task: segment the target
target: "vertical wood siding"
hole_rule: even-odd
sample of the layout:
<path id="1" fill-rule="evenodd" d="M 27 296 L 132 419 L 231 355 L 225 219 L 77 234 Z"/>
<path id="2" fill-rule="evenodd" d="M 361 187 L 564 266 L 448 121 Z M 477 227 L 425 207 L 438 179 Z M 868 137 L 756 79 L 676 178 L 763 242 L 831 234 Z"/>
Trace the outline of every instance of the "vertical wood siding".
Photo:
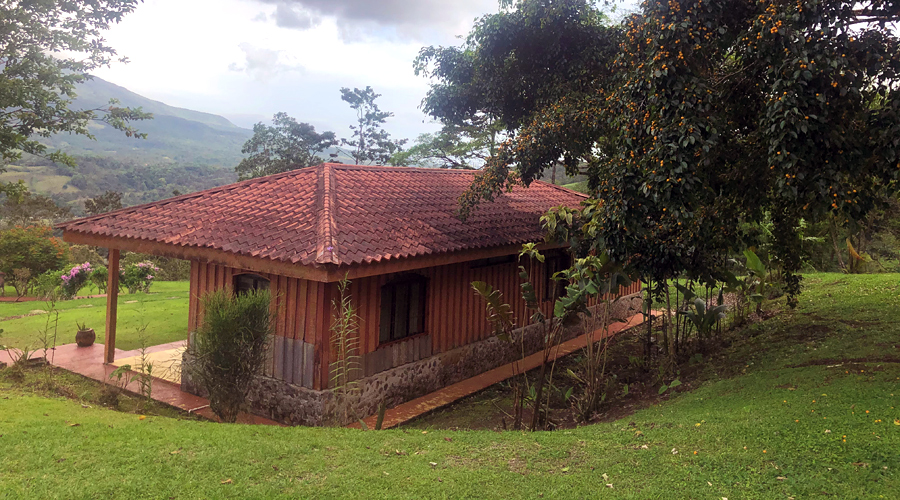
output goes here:
<path id="1" fill-rule="evenodd" d="M 479 267 L 468 262 L 422 269 L 415 272 L 391 274 L 358 279 L 352 282 L 350 292 L 359 317 L 360 347 L 364 377 L 372 374 L 490 337 L 492 333 L 484 302 L 471 287 L 472 281 L 483 281 L 500 291 L 504 300 L 512 305 L 520 327 L 528 324 L 530 315 L 521 296 L 517 261 Z M 299 385 L 317 389 L 327 388 L 329 377 L 330 328 L 333 316 L 332 301 L 338 298 L 337 285 L 261 273 L 254 273 L 269 279 L 276 314 L 276 337 L 273 342 L 271 359 L 265 371 L 268 375 Z M 393 280 L 407 274 L 418 274 L 429 279 L 426 287 L 425 334 L 379 346 L 381 287 Z M 203 316 L 201 297 L 209 291 L 231 287 L 234 275 L 252 271 L 195 261 L 191 265 L 190 301 L 188 322 L 191 332 L 201 324 Z M 545 265 L 526 264 L 540 299 L 546 295 Z M 640 291 L 640 282 L 620 290 L 619 295 L 628 295 Z M 548 315 L 552 312 L 552 301 L 541 301 L 542 311 Z"/>
<path id="2" fill-rule="evenodd" d="M 471 287 L 472 281 L 483 281 L 500 291 L 504 301 L 509 303 L 515 312 L 519 327 L 527 325 L 531 314 L 521 296 L 521 281 L 517 262 L 475 267 L 469 262 L 422 269 L 411 273 L 398 273 L 359 279 L 354 282 L 351 292 L 360 319 L 361 345 L 360 349 L 362 356 L 379 350 L 380 300 L 380 288 L 393 280 L 407 274 L 417 274 L 427 278 L 425 332 L 430 338 L 431 354 L 447 351 L 466 344 L 486 339 L 492 335 L 484 302 Z M 546 295 L 545 266 L 525 264 L 541 299 Z M 628 295 L 640 291 L 640 282 L 620 290 L 618 296 Z M 541 308 L 545 315 L 552 314 L 553 301 L 541 301 Z"/>
<path id="3" fill-rule="evenodd" d="M 276 333 L 270 352 L 270 358 L 265 370 L 267 375 L 310 388 L 323 388 L 323 381 L 327 382 L 327 344 L 321 341 L 328 338 L 320 329 L 330 327 L 330 320 L 326 327 L 325 320 L 331 317 L 330 301 L 326 301 L 326 289 L 333 285 L 264 273 L 258 273 L 194 260 L 191 264 L 191 280 L 188 324 L 190 331 L 197 330 L 203 319 L 202 297 L 208 292 L 231 287 L 235 275 L 245 273 L 257 274 L 269 280 L 273 299 L 273 307 L 276 312 Z"/>

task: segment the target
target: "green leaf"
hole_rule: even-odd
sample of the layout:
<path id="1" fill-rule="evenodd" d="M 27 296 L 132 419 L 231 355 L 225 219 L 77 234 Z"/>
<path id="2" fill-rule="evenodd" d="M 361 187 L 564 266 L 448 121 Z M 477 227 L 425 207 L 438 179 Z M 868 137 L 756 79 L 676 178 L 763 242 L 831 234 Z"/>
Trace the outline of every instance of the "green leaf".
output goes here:
<path id="1" fill-rule="evenodd" d="M 758 276 L 765 276 L 766 272 L 766 269 L 762 262 L 756 254 L 756 253 L 748 249 L 743 252 L 747 260 L 747 268 L 752 271 Z"/>

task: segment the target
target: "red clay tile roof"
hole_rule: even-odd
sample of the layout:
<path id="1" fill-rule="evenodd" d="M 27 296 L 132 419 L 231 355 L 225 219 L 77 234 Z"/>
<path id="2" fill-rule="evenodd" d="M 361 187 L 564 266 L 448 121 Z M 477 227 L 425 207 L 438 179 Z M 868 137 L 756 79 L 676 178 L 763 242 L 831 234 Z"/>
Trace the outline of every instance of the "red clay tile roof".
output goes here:
<path id="1" fill-rule="evenodd" d="M 465 223 L 456 218 L 458 199 L 473 181 L 473 172 L 399 167 L 374 167 L 333 164 L 325 164 L 234 184 L 60 224 L 65 231 L 117 238 L 155 241 L 178 246 L 208 248 L 248 256 L 306 265 L 367 263 L 400 258 L 538 241 L 544 237 L 538 220 L 549 208 L 560 205 L 577 206 L 586 196 L 567 189 L 536 181 L 527 189 L 520 187 L 476 208 Z"/>

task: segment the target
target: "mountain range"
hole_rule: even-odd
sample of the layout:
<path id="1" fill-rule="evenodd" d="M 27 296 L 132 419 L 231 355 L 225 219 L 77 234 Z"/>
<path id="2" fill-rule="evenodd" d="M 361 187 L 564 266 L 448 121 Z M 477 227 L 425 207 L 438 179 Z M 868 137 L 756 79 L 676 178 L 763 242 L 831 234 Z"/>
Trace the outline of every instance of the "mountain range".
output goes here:
<path id="1" fill-rule="evenodd" d="M 138 108 L 153 114 L 154 119 L 134 122 L 133 127 L 148 135 L 146 139 L 129 138 L 123 133 L 102 122 L 93 122 L 88 126 L 96 140 L 74 134 L 58 134 L 48 138 L 39 138 L 52 150 L 60 150 L 76 157 L 78 164 L 74 169 L 35 157 L 28 157 L 14 165 L 7 165 L 0 169 L 0 182 L 24 181 L 33 192 L 52 197 L 58 204 L 69 206 L 77 215 L 83 211 L 83 201 L 109 190 L 121 192 L 126 206 L 167 198 L 176 192 L 187 193 L 234 182 L 237 178 L 234 168 L 242 159 L 241 148 L 252 135 L 252 131 L 235 125 L 222 116 L 173 106 L 147 98 L 100 78 L 95 77 L 77 87 L 72 109 L 95 109 L 108 107 L 111 99 L 116 99 L 119 106 Z M 352 162 L 346 154 L 338 154 L 337 161 Z M 324 159 L 337 150 L 328 150 L 319 155 Z"/>
<path id="2" fill-rule="evenodd" d="M 238 127 L 222 116 L 172 106 L 142 96 L 100 78 L 95 77 L 77 87 L 75 100 L 71 109 L 93 109 L 107 107 L 111 98 L 118 100 L 120 106 L 139 108 L 154 115 L 152 120 L 138 121 L 133 124 L 139 131 L 147 134 L 147 139 L 134 139 L 102 122 L 91 122 L 90 129 L 96 140 L 77 135 L 59 134 L 47 139 L 45 143 L 49 146 L 77 156 L 101 156 L 154 164 L 179 163 L 227 167 L 232 170 L 241 160 L 241 146 L 253 135 L 251 130 Z"/>

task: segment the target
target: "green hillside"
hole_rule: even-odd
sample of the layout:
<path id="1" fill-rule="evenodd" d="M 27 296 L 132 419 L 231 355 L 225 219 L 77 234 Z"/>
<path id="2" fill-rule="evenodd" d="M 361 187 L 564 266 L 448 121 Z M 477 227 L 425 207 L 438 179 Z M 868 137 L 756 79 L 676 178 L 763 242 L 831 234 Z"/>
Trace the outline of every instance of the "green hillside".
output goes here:
<path id="1" fill-rule="evenodd" d="M 187 163 L 220 166 L 232 169 L 242 158 L 241 147 L 252 134 L 251 130 L 239 128 L 221 116 L 175 107 L 149 99 L 99 78 L 95 78 L 78 86 L 76 99 L 71 107 L 75 109 L 93 109 L 106 107 L 111 98 L 118 99 L 121 106 L 140 107 L 145 111 L 153 113 L 154 119 L 134 124 L 140 131 L 149 134 L 146 139 L 127 138 L 124 134 L 101 122 L 93 122 L 90 127 L 96 140 L 77 135 L 59 134 L 44 140 L 47 145 L 76 156 L 102 156 L 149 164 L 168 163 Z"/>
<path id="2" fill-rule="evenodd" d="M 407 428 L 386 431 L 234 425 L 117 412 L 100 407 L 81 378 L 54 375 L 57 392 L 44 391 L 46 376 L 36 369 L 22 383 L 0 370 L 0 494 L 0 498 L 332 498 L 625 499 L 862 499 L 897 498 L 900 487 L 900 400 L 897 343 L 900 321 L 897 275 L 822 275 L 807 275 L 800 307 L 792 312 L 781 300 L 772 305 L 782 313 L 730 333 L 723 349 L 701 355 L 704 368 L 698 381 L 662 395 L 657 404 L 632 412 L 626 408 L 621 419 L 570 429 L 534 433 Z"/>
<path id="3" fill-rule="evenodd" d="M 203 124 L 213 128 L 224 130 L 241 131 L 249 135 L 251 131 L 238 127 L 222 116 L 172 106 L 144 97 L 125 88 L 94 76 L 94 79 L 77 86 L 77 98 L 75 103 L 77 107 L 90 108 L 105 106 L 111 97 L 120 100 L 120 105 L 130 107 L 142 107 L 145 111 L 150 112 L 157 116 L 169 116 Z"/>
<path id="4" fill-rule="evenodd" d="M 123 133 L 102 122 L 94 122 L 89 125 L 94 138 L 70 134 L 59 134 L 41 140 L 53 150 L 57 149 L 76 157 L 78 164 L 76 168 L 57 165 L 40 158 L 26 157 L 15 165 L 7 165 L 0 169 L 0 182 L 24 181 L 33 192 L 52 197 L 58 204 L 69 206 L 75 214 L 81 214 L 85 200 L 111 190 L 123 193 L 123 204 L 132 205 L 167 198 L 175 192 L 187 193 L 235 182 L 237 178 L 233 168 L 242 160 L 241 148 L 253 132 L 236 126 L 222 116 L 172 106 L 145 97 L 97 77 L 77 87 L 77 97 L 71 105 L 71 109 L 94 109 L 107 107 L 110 99 L 117 99 L 120 106 L 137 107 L 154 114 L 154 119 L 133 123 L 139 131 L 148 134 L 146 139 L 129 138 Z M 333 148 L 318 155 L 327 160 L 330 153 L 337 153 L 337 161 L 351 164 L 353 160 L 344 152 Z"/>
<path id="5" fill-rule="evenodd" d="M 105 157 L 78 157 L 78 167 L 73 169 L 60 165 L 37 164 L 33 165 L 9 165 L 6 172 L 0 174 L 0 182 L 15 182 L 22 179 L 32 191 L 51 197 L 60 205 L 69 206 L 75 214 L 82 214 L 84 200 L 111 190 L 123 193 L 123 203 L 127 206 L 154 201 L 171 197 L 174 191 L 188 193 L 231 183 L 237 179 L 232 167 L 180 163 L 144 165 L 131 161 Z"/>

